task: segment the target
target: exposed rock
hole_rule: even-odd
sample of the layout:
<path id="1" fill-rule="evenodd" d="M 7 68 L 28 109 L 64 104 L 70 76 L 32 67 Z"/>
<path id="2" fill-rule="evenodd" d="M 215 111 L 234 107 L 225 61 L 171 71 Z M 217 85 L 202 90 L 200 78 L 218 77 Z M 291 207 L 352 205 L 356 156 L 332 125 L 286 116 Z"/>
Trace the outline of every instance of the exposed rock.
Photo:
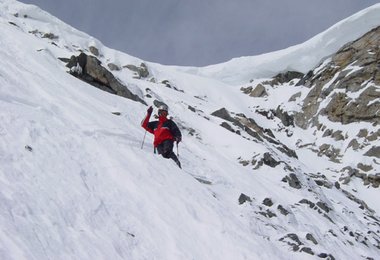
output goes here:
<path id="1" fill-rule="evenodd" d="M 370 148 L 364 155 L 366 156 L 380 158 L 380 146 L 374 146 Z"/>
<path id="2" fill-rule="evenodd" d="M 113 63 L 108 63 L 107 65 L 110 70 L 113 71 L 119 71 L 122 69 L 120 67 Z"/>
<path id="3" fill-rule="evenodd" d="M 318 157 L 324 155 L 328 157 L 331 161 L 339 163 L 338 157 L 340 156 L 340 150 L 336 148 L 329 144 L 324 144 L 319 147 Z"/>
<path id="4" fill-rule="evenodd" d="M 273 134 L 270 129 L 264 129 L 257 124 L 252 118 L 248 118 L 243 114 L 237 114 L 234 118 L 229 114 L 231 113 L 224 108 L 222 108 L 210 114 L 212 115 L 233 123 L 236 126 L 255 139 L 261 142 L 265 140 L 275 145 L 279 152 L 286 154 L 288 157 L 298 158 L 296 152 L 278 141 Z M 271 167 L 276 167 L 280 162 L 274 159 L 272 155 L 268 153 L 266 153 L 261 161 L 256 165 L 255 170 L 262 165 L 265 164 Z M 230 125 L 226 123 L 222 123 L 222 126 L 231 131 L 236 133 L 240 135 L 240 131 L 238 130 L 235 131 Z"/>
<path id="5" fill-rule="evenodd" d="M 149 71 L 145 63 L 141 63 L 140 66 L 130 65 L 126 65 L 122 67 L 125 68 L 126 68 L 132 71 L 137 73 L 138 78 L 147 78 L 149 75 Z"/>
<path id="6" fill-rule="evenodd" d="M 344 177 L 340 177 L 339 180 L 340 182 L 341 180 L 342 184 L 346 185 L 347 184 L 351 181 L 351 177 L 350 176 L 346 176 Z"/>
<path id="7" fill-rule="evenodd" d="M 318 207 L 319 207 L 323 210 L 328 213 L 328 212 L 332 210 L 330 207 L 328 207 L 326 203 L 322 201 L 320 201 L 316 203 Z"/>
<path id="8" fill-rule="evenodd" d="M 318 67 L 315 74 L 310 73 L 300 81 L 304 85 L 311 88 L 302 106 L 302 113 L 298 113 L 295 118 L 295 124 L 305 129 L 309 125 L 317 125 L 318 121 L 318 112 L 322 115 L 327 115 L 330 121 L 346 124 L 365 121 L 374 123 L 376 125 L 380 123 L 380 115 L 378 112 L 380 109 L 380 94 L 376 86 L 380 85 L 380 71 L 378 68 L 379 58 L 376 54 L 380 52 L 380 26 L 379 26 L 358 39 L 344 46 L 334 55 L 330 59 L 324 67 Z M 319 107 L 321 102 L 327 98 L 331 99 L 327 106 L 323 108 Z M 354 99 L 351 98 L 351 93 L 358 93 L 358 97 Z"/>
<path id="9" fill-rule="evenodd" d="M 326 129 L 323 135 L 323 137 L 331 136 L 333 132 L 334 131 L 330 129 Z"/>
<path id="10" fill-rule="evenodd" d="M 87 60 L 87 55 L 84 53 L 82 53 L 78 56 L 71 56 L 70 60 L 67 62 L 66 67 L 71 68 L 72 68 L 78 65 L 82 70 L 83 70 L 86 64 Z M 59 59 L 62 60 L 62 58 Z"/>
<path id="11" fill-rule="evenodd" d="M 14 26 L 19 27 L 16 23 L 9 21 L 8 23 Z"/>
<path id="12" fill-rule="evenodd" d="M 289 185 L 289 186 L 297 189 L 301 189 L 302 188 L 301 183 L 297 177 L 294 173 L 292 173 L 288 176 L 285 176 L 282 180 L 283 182 L 287 182 Z"/>
<path id="13" fill-rule="evenodd" d="M 249 95 L 249 96 L 254 97 L 264 97 L 268 95 L 265 88 L 262 84 L 258 84 L 255 88 L 256 89 L 252 90 L 250 94 Z"/>
<path id="14" fill-rule="evenodd" d="M 304 252 L 310 254 L 310 255 L 314 255 L 314 253 L 312 249 L 308 247 L 305 247 L 301 248 L 300 252 Z"/>
<path id="15" fill-rule="evenodd" d="M 302 93 L 300 92 L 297 93 L 291 96 L 289 100 L 287 101 L 289 102 L 293 102 L 297 100 L 299 98 L 300 98 Z"/>
<path id="16" fill-rule="evenodd" d="M 266 198 L 263 200 L 263 204 L 269 207 L 271 207 L 273 204 L 272 200 L 270 198 Z"/>
<path id="17" fill-rule="evenodd" d="M 90 45 L 89 50 L 93 55 L 98 56 L 99 56 L 99 51 L 95 46 L 91 46 Z"/>
<path id="18" fill-rule="evenodd" d="M 317 257 L 324 258 L 325 258 L 329 260 L 335 260 L 335 259 L 331 254 L 321 253 L 317 255 L 319 256 Z"/>
<path id="19" fill-rule="evenodd" d="M 300 240 L 297 234 L 291 233 L 290 233 L 285 236 L 279 239 L 279 241 L 285 242 L 289 245 L 292 246 L 293 251 L 298 251 L 300 246 L 304 244 L 300 241 Z"/>
<path id="20" fill-rule="evenodd" d="M 373 184 L 373 187 L 378 188 L 380 184 L 380 174 L 375 175 L 371 174 L 369 174 L 368 177 L 368 181 Z"/>
<path id="21" fill-rule="evenodd" d="M 59 38 L 59 36 L 57 36 L 52 33 L 45 33 L 42 37 L 42 38 L 46 38 L 51 40 L 55 40 Z"/>
<path id="22" fill-rule="evenodd" d="M 345 138 L 342 133 L 343 132 L 339 130 L 334 132 L 333 132 L 331 136 L 333 138 L 337 141 L 344 140 Z"/>
<path id="23" fill-rule="evenodd" d="M 25 145 L 25 147 L 24 147 L 27 151 L 32 152 L 33 150 L 33 148 L 29 145 Z"/>
<path id="24" fill-rule="evenodd" d="M 198 177 L 194 177 L 197 181 L 203 184 L 210 185 L 212 185 L 212 182 L 208 180 Z"/>
<path id="25" fill-rule="evenodd" d="M 248 196 L 242 193 L 240 194 L 242 195 L 240 195 L 238 200 L 240 205 L 248 201 L 248 202 L 252 202 L 252 199 Z"/>
<path id="26" fill-rule="evenodd" d="M 248 160 L 239 160 L 239 163 L 243 165 L 244 166 L 246 166 L 250 164 L 250 161 Z"/>
<path id="27" fill-rule="evenodd" d="M 234 133 L 235 133 L 234 129 L 226 122 L 222 122 L 221 125 L 223 127 L 229 131 L 233 132 Z"/>
<path id="28" fill-rule="evenodd" d="M 149 76 L 149 72 L 148 68 L 145 63 L 141 63 L 140 66 L 139 72 L 138 72 L 141 77 L 143 78 L 147 78 Z"/>
<path id="29" fill-rule="evenodd" d="M 343 172 L 347 172 L 347 174 L 351 177 L 357 175 L 358 171 L 358 170 L 353 168 L 349 166 L 344 167 L 341 171 Z"/>
<path id="30" fill-rule="evenodd" d="M 330 120 L 334 122 L 340 122 L 343 124 L 348 124 L 353 122 L 364 121 L 373 121 L 380 124 L 380 116 L 376 114 L 378 113 L 380 107 L 378 102 L 370 105 L 368 104 L 375 98 L 380 99 L 380 94 L 377 92 L 375 87 L 369 87 L 363 92 L 355 102 L 344 93 L 338 93 L 334 94 L 331 101 L 327 107 L 323 110 Z"/>
<path id="31" fill-rule="evenodd" d="M 98 88 L 103 90 L 126 98 L 146 104 L 141 98 L 134 94 L 125 86 L 121 83 L 114 77 L 112 73 L 102 66 L 100 61 L 94 56 L 89 56 L 82 52 L 78 57 L 72 56 L 69 62 L 66 66 L 70 68 L 70 71 L 73 76 L 77 77 L 86 82 Z"/>
<path id="32" fill-rule="evenodd" d="M 287 127 L 288 126 L 294 126 L 294 117 L 290 115 L 284 110 L 279 106 L 278 106 L 275 112 L 275 116 L 279 118 L 283 124 L 283 125 Z"/>
<path id="33" fill-rule="evenodd" d="M 361 170 L 367 172 L 373 169 L 374 168 L 370 165 L 366 165 L 362 163 L 360 163 L 356 166 Z"/>
<path id="34" fill-rule="evenodd" d="M 267 218 L 277 217 L 277 215 L 273 212 L 267 209 L 266 211 L 257 212 L 261 215 L 262 215 Z"/>
<path id="35" fill-rule="evenodd" d="M 256 121 L 251 118 L 247 118 L 244 114 L 239 114 L 239 115 L 232 119 L 234 124 L 239 127 L 252 137 L 256 139 L 256 140 L 263 141 L 263 138 L 268 138 L 266 134 L 266 131 L 255 122 Z"/>
<path id="36" fill-rule="evenodd" d="M 277 161 L 277 160 L 273 158 L 271 154 L 267 152 L 268 153 L 264 153 L 263 158 L 263 162 L 264 164 L 269 166 L 273 168 L 280 164 L 281 163 Z"/>
<path id="37" fill-rule="evenodd" d="M 169 80 L 164 80 L 160 83 L 164 84 L 167 88 L 173 88 L 171 85 Z"/>
<path id="38" fill-rule="evenodd" d="M 304 75 L 296 85 L 296 86 L 300 86 L 307 85 L 307 82 L 311 81 L 310 80 L 314 75 L 313 71 L 309 71 L 308 73 Z"/>
<path id="39" fill-rule="evenodd" d="M 306 199 L 303 199 L 299 201 L 299 203 L 304 204 L 310 205 L 309 206 L 310 208 L 314 208 L 315 207 L 315 203 L 312 202 Z"/>
<path id="40" fill-rule="evenodd" d="M 348 148 L 353 147 L 351 148 L 355 151 L 359 149 L 360 147 L 360 146 L 359 142 L 355 139 L 353 139 L 353 141 L 352 139 L 348 145 Z"/>
<path id="41" fill-rule="evenodd" d="M 211 115 L 221 118 L 228 121 L 233 122 L 235 121 L 235 119 L 231 117 L 229 112 L 224 108 L 222 108 L 212 113 Z"/>
<path id="42" fill-rule="evenodd" d="M 315 182 L 318 186 L 322 186 L 327 188 L 330 189 L 333 187 L 333 184 L 325 180 L 315 180 Z"/>
<path id="43" fill-rule="evenodd" d="M 319 243 L 317 241 L 312 234 L 308 233 L 306 235 L 306 239 L 312 242 L 316 245 Z"/>
<path id="44" fill-rule="evenodd" d="M 359 199 L 351 193 L 343 189 L 342 188 L 343 195 L 344 193 L 346 197 L 355 202 L 360 206 L 359 208 L 363 209 L 364 211 L 364 209 L 371 213 L 372 215 L 374 212 L 374 211 L 368 207 L 368 206 L 364 201 Z"/>
<path id="45" fill-rule="evenodd" d="M 168 106 L 167 104 L 163 102 L 156 99 L 156 100 L 153 101 L 154 106 L 157 108 L 158 108 L 163 105 Z M 168 112 L 170 113 L 170 107 Z"/>
<path id="46" fill-rule="evenodd" d="M 289 214 L 289 211 L 285 209 L 282 205 L 280 205 L 276 208 L 280 211 L 281 214 L 285 215 L 285 216 Z"/>
<path id="47" fill-rule="evenodd" d="M 294 79 L 301 79 L 304 75 L 303 73 L 295 71 L 288 71 L 284 73 L 280 73 L 276 75 L 273 79 L 271 83 L 271 85 L 277 85 L 289 82 Z"/>
<path id="48" fill-rule="evenodd" d="M 274 117 L 274 112 L 273 110 L 269 110 L 259 109 L 260 110 L 256 110 L 255 112 L 267 118 L 268 119 L 273 119 Z"/>
<path id="49" fill-rule="evenodd" d="M 358 134 L 357 136 L 360 138 L 364 138 L 368 136 L 368 130 L 366 129 L 361 129 Z"/>
<path id="50" fill-rule="evenodd" d="M 248 94 L 248 95 L 252 92 L 253 88 L 254 87 L 250 86 L 245 88 L 243 87 L 240 88 L 240 89 L 244 94 Z"/>
<path id="51" fill-rule="evenodd" d="M 188 109 L 193 112 L 196 112 L 196 109 L 193 107 L 189 105 L 188 104 Z"/>
<path id="52" fill-rule="evenodd" d="M 371 142 L 377 140 L 380 136 L 380 127 L 376 132 L 372 132 L 368 135 L 366 139 Z"/>

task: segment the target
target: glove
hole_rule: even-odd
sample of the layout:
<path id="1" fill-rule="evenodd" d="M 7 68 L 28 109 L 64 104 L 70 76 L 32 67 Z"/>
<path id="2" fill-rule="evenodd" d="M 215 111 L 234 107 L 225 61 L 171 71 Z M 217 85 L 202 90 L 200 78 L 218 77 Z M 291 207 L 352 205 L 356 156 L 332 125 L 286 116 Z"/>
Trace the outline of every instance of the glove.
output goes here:
<path id="1" fill-rule="evenodd" d="M 180 137 L 175 137 L 175 141 L 178 143 L 181 142 L 182 138 Z"/>
<path id="2" fill-rule="evenodd" d="M 153 107 L 151 106 L 147 109 L 147 113 L 150 114 L 153 112 Z"/>

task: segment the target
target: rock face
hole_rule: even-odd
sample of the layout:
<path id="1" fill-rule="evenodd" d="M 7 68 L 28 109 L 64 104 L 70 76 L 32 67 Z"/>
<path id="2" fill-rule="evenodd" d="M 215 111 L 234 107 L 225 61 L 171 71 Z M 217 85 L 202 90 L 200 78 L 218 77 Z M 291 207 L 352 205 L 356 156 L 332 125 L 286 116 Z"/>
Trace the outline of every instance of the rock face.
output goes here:
<path id="1" fill-rule="evenodd" d="M 140 97 L 134 94 L 124 85 L 118 81 L 112 73 L 102 66 L 100 61 L 94 56 L 89 56 L 82 52 L 79 56 L 72 56 L 67 65 L 70 69 L 70 73 L 74 76 L 79 78 L 84 81 L 98 88 L 108 92 L 114 94 L 136 101 L 146 104 Z"/>
<path id="2" fill-rule="evenodd" d="M 141 65 L 139 67 L 134 65 L 126 65 L 122 67 L 125 68 L 126 68 L 136 73 L 137 78 L 145 78 L 149 76 L 149 72 L 147 66 L 143 63 L 141 63 Z"/>
<path id="3" fill-rule="evenodd" d="M 297 115 L 295 122 L 298 126 L 305 128 L 310 125 L 318 125 L 317 115 L 326 115 L 330 121 L 346 124 L 365 121 L 375 123 L 377 126 L 380 122 L 380 92 L 377 87 L 380 83 L 380 25 L 355 41 L 347 44 L 341 48 L 338 52 L 324 62 L 312 72 L 309 73 L 301 80 L 304 85 L 311 88 L 302 106 L 302 112 Z M 327 105 L 321 107 L 321 103 L 328 101 Z"/>
<path id="4" fill-rule="evenodd" d="M 271 82 L 272 87 L 274 85 L 276 85 L 283 84 L 289 82 L 294 79 L 299 79 L 303 77 L 304 75 L 303 73 L 295 71 L 290 71 L 283 73 L 279 73 L 279 74 L 275 76 Z"/>
<path id="5" fill-rule="evenodd" d="M 266 97 L 268 95 L 266 90 L 265 88 L 262 84 L 258 84 L 254 89 L 252 86 L 246 87 L 242 87 L 240 90 L 245 94 L 247 94 L 252 97 Z"/>
<path id="6" fill-rule="evenodd" d="M 353 177 L 362 179 L 364 185 L 370 185 L 375 188 L 379 186 L 379 174 L 378 168 L 380 156 L 379 140 L 380 136 L 380 27 L 373 29 L 358 39 L 345 45 L 336 53 L 326 59 L 316 68 L 305 75 L 296 85 L 310 89 L 302 103 L 302 110 L 294 114 L 294 124 L 304 129 L 316 127 L 317 131 L 323 132 L 318 141 L 319 145 L 311 149 L 322 157 L 327 157 L 331 161 L 338 164 L 344 161 L 345 150 L 351 149 L 360 154 L 367 163 L 357 162 L 350 164 L 342 165 L 340 170 L 342 174 L 340 181 L 344 184 L 348 184 Z M 361 128 L 356 134 L 340 130 L 336 126 L 340 124 L 357 126 L 360 122 L 371 129 Z M 333 125 L 326 123 L 329 121 L 335 123 L 335 129 L 330 129 Z M 323 138 L 328 139 L 324 144 Z"/>
<path id="7" fill-rule="evenodd" d="M 222 122 L 221 126 L 232 132 L 245 137 L 244 138 L 260 142 L 267 142 L 273 144 L 277 151 L 271 153 L 278 154 L 277 153 L 285 155 L 291 158 L 298 158 L 298 157 L 295 151 L 289 148 L 284 144 L 279 141 L 273 134 L 270 129 L 266 129 L 257 124 L 254 119 L 246 117 L 244 114 L 240 113 L 237 114 L 229 112 L 226 108 L 222 108 L 210 114 L 213 116 L 218 117 L 231 123 L 233 126 L 226 122 Z M 256 169 L 257 169 L 264 165 L 274 168 L 282 163 L 286 166 L 286 162 L 280 161 L 275 158 L 270 152 L 267 152 L 262 154 L 254 156 L 260 156 L 257 158 L 253 158 L 249 161 L 245 160 L 242 160 L 241 163 L 246 166 L 250 164 Z M 244 136 L 247 135 L 248 137 Z"/>
<path id="8" fill-rule="evenodd" d="M 318 156 L 329 160 L 335 167 L 334 172 L 341 174 L 335 177 L 335 187 L 348 184 L 352 178 L 360 178 L 364 184 L 377 189 L 380 185 L 380 144 L 380 25 L 356 40 L 345 45 L 335 53 L 321 61 L 317 67 L 305 74 L 293 71 L 279 73 L 270 80 L 264 79 L 256 83 L 256 88 L 253 84 L 253 79 L 247 86 L 239 88 L 243 93 L 253 98 L 253 112 L 264 117 L 275 125 L 271 130 L 276 138 L 280 134 L 297 139 L 294 150 L 276 147 L 291 158 L 297 158 L 295 151 L 300 154 L 305 150 L 314 153 Z M 278 140 L 266 133 L 264 128 L 257 124 L 253 119 L 236 116 L 231 116 L 223 111 L 213 114 L 233 123 L 232 127 L 225 122 L 221 125 L 234 133 L 237 125 L 243 126 L 241 133 L 247 133 L 259 142 L 266 141 L 274 143 Z M 255 155 L 252 159 L 246 158 L 240 161 L 244 166 L 254 165 L 254 170 L 264 165 L 276 168 L 278 162 L 287 170 L 291 169 L 286 162 L 275 160 L 275 151 L 271 150 L 272 159 L 266 154 Z M 291 174 L 282 180 L 288 183 L 290 187 L 298 189 L 302 187 L 296 176 Z M 332 188 L 334 182 L 328 182 L 324 180 L 317 180 L 316 184 L 322 187 Z M 276 104 L 277 96 L 288 94 L 287 102 Z M 304 133 L 313 135 L 304 139 L 299 133 Z M 263 108 L 259 106 L 263 102 L 269 101 Z"/>

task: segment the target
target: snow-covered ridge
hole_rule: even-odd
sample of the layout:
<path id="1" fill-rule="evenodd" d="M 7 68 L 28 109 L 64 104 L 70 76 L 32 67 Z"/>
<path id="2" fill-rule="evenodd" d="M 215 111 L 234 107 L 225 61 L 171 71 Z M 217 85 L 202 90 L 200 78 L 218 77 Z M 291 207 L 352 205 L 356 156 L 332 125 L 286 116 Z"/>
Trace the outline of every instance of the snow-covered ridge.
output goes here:
<path id="1" fill-rule="evenodd" d="M 165 67 L 167 71 L 175 71 L 188 73 L 203 77 L 212 78 L 228 84 L 237 85 L 246 83 L 253 79 L 271 77 L 281 72 L 293 70 L 305 73 L 315 67 L 324 58 L 332 54 L 345 44 L 354 40 L 375 27 L 380 25 L 380 4 L 375 4 L 339 22 L 330 28 L 303 43 L 281 50 L 260 55 L 235 58 L 223 63 L 201 67 L 172 66 L 168 66 L 152 63 L 145 61 L 148 64 L 159 69 Z M 44 29 L 40 24 L 46 22 L 46 31 L 55 31 L 58 27 L 61 33 L 69 33 L 71 38 L 76 35 L 83 39 L 81 47 L 88 46 L 93 46 L 106 49 L 102 51 L 110 57 L 114 56 L 117 51 L 108 49 L 101 42 L 86 34 L 75 29 L 37 7 L 32 5 L 27 5 L 11 0 L 3 0 L 0 2 L 2 14 L 7 16 L 17 13 L 21 16 L 25 13 L 29 13 L 33 18 L 40 22 L 39 28 Z M 137 64 L 144 62 L 140 59 L 126 54 L 121 55 Z M 26 26 L 34 24 L 29 22 Z"/>
<path id="2" fill-rule="evenodd" d="M 376 4 L 361 11 L 339 22 L 330 28 L 303 43 L 285 49 L 270 53 L 254 56 L 235 58 L 227 62 L 198 68 L 191 68 L 181 67 L 177 69 L 202 76 L 218 79 L 224 82 L 236 85 L 246 83 L 255 78 L 264 78 L 271 77 L 280 72 L 293 70 L 305 73 L 315 67 L 324 58 L 334 53 L 346 43 L 354 40 L 380 24 L 380 4 Z"/>

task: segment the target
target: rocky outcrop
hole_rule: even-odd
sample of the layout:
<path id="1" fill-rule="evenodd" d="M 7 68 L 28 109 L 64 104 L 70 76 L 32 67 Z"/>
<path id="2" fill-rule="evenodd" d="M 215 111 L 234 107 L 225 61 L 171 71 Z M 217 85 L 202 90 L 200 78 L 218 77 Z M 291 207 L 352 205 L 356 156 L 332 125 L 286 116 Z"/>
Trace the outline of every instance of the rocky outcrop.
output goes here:
<path id="1" fill-rule="evenodd" d="M 241 193 L 238 199 L 240 205 L 246 202 L 252 202 L 252 199 L 248 196 L 243 193 Z"/>
<path id="2" fill-rule="evenodd" d="M 100 52 L 99 52 L 98 48 L 95 47 L 95 46 L 91 46 L 90 45 L 89 50 L 93 55 L 98 56 L 99 56 Z"/>
<path id="3" fill-rule="evenodd" d="M 327 116 L 330 121 L 346 124 L 365 121 L 373 123 L 377 126 L 380 122 L 380 93 L 377 88 L 380 84 L 380 27 L 377 27 L 360 38 L 344 46 L 335 54 L 322 63 L 314 72 L 309 73 L 300 81 L 306 86 L 311 88 L 306 98 L 303 103 L 302 112 L 297 114 L 295 122 L 298 126 L 305 128 L 311 124 L 318 125 L 318 115 Z M 321 103 L 327 101 L 329 102 L 322 108 Z"/>
<path id="4" fill-rule="evenodd" d="M 277 111 L 273 111 L 273 114 L 280 119 L 283 124 L 285 127 L 290 126 L 294 126 L 294 116 L 289 114 L 289 113 L 279 106 L 278 106 L 276 110 Z"/>
<path id="5" fill-rule="evenodd" d="M 126 68 L 136 73 L 136 78 L 147 78 L 149 75 L 149 71 L 145 63 L 141 63 L 140 66 L 130 65 L 126 65 L 122 67 L 125 68 Z"/>
<path id="6" fill-rule="evenodd" d="M 109 63 L 107 64 L 108 68 L 112 71 L 120 71 L 121 69 L 119 66 L 113 63 Z"/>
<path id="7" fill-rule="evenodd" d="M 368 150 L 370 151 L 367 151 L 364 155 L 366 156 L 379 158 L 380 160 L 380 146 L 373 146 L 373 147 Z"/>
<path id="8" fill-rule="evenodd" d="M 264 97 L 268 96 L 266 89 L 263 84 L 258 84 L 254 89 L 252 86 L 246 87 L 242 87 L 240 90 L 245 94 L 247 94 L 252 97 Z"/>
<path id="9" fill-rule="evenodd" d="M 102 66 L 100 61 L 96 57 L 87 55 L 84 53 L 82 53 L 78 56 L 72 56 L 68 62 L 66 66 L 70 69 L 70 74 L 98 88 L 108 92 L 114 94 L 136 101 L 146 104 L 140 97 L 132 93 L 128 88 L 128 87 L 119 82 L 112 73 Z"/>
<path id="10" fill-rule="evenodd" d="M 214 117 L 218 117 L 231 122 L 234 122 L 234 120 L 231 116 L 229 112 L 225 108 L 221 108 L 221 109 L 215 111 L 210 115 L 216 116 Z"/>
<path id="11" fill-rule="evenodd" d="M 290 173 L 292 174 L 289 174 L 289 176 L 285 176 L 282 180 L 283 182 L 288 183 L 290 187 L 297 189 L 301 189 L 302 187 L 301 183 L 297 177 L 294 173 Z"/>
<path id="12" fill-rule="evenodd" d="M 287 83 L 295 79 L 301 79 L 304 75 L 303 73 L 295 71 L 288 71 L 286 72 L 277 74 L 270 83 L 271 86 L 278 85 L 282 84 Z"/>
<path id="13" fill-rule="evenodd" d="M 242 136 L 247 139 L 259 142 L 268 142 L 276 148 L 278 153 L 285 155 L 291 158 L 298 158 L 296 152 L 288 147 L 277 139 L 276 138 L 270 129 L 265 129 L 256 123 L 254 119 L 246 117 L 244 114 L 240 113 L 237 114 L 229 112 L 226 108 L 221 108 L 221 109 L 214 111 L 211 115 L 218 117 L 231 123 L 233 126 L 226 122 L 222 122 L 220 125 L 229 131 L 237 134 Z M 239 162 L 245 166 L 252 165 L 256 169 L 257 169 L 264 165 L 274 168 L 283 162 L 284 165 L 288 165 L 286 163 L 277 159 L 272 153 L 267 152 L 259 155 L 261 156 L 258 159 L 256 154 L 251 160 L 245 160 L 241 159 Z M 244 133 L 253 139 L 245 137 L 243 133 Z M 237 130 L 233 129 L 237 127 Z"/>

